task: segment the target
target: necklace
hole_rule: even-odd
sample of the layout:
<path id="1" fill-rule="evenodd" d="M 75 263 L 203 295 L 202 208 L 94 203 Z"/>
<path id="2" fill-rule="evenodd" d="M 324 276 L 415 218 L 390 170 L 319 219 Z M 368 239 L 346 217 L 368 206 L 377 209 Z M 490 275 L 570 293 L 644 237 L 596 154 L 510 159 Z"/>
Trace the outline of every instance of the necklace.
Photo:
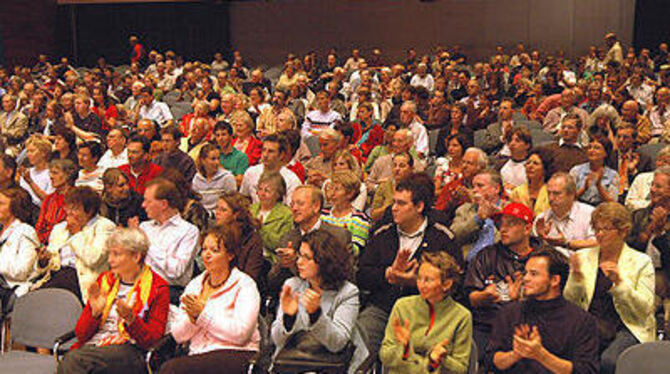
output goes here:
<path id="1" fill-rule="evenodd" d="M 226 282 L 227 278 L 223 280 L 217 284 L 212 284 L 211 275 L 209 275 L 207 281 L 208 285 L 212 288 L 215 289 L 221 286 Z"/>

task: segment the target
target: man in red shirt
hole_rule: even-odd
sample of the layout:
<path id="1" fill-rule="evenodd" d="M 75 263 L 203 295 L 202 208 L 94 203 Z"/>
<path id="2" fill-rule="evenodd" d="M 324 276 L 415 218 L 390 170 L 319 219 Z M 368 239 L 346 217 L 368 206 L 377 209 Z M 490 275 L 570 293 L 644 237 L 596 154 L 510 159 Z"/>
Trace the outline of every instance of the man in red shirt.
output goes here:
<path id="1" fill-rule="evenodd" d="M 160 175 L 163 171 L 163 168 L 153 163 L 148 160 L 148 155 L 150 148 L 150 142 L 145 138 L 135 134 L 128 142 L 127 149 L 129 163 L 121 166 L 118 168 L 128 177 L 130 186 L 138 195 L 143 196 L 146 183 Z"/>

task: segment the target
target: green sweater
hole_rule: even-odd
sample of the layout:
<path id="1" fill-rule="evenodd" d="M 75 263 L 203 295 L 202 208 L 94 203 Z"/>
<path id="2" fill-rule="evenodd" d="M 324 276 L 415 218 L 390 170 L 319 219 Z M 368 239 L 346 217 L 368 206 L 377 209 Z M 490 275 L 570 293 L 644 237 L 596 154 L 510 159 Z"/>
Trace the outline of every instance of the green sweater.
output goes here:
<path id="1" fill-rule="evenodd" d="M 472 315 L 466 308 L 449 297 L 434 306 L 434 311 L 435 318 L 433 326 L 430 326 L 431 313 L 429 304 L 418 295 L 398 299 L 390 314 L 380 352 L 380 357 L 386 373 L 429 373 L 429 354 L 433 347 L 446 338 L 449 342 L 448 348 L 449 352 L 436 372 L 443 373 L 467 373 L 472 344 Z M 396 339 L 393 327 L 393 320 L 399 316 L 404 320 L 410 319 L 410 344 L 408 357 L 403 358 L 405 349 Z"/>
<path id="2" fill-rule="evenodd" d="M 265 257 L 276 264 L 277 258 L 275 251 L 283 235 L 293 228 L 293 216 L 290 208 L 280 202 L 275 205 L 262 223 L 259 232 L 263 242 Z M 250 208 L 252 215 L 257 218 L 260 208 L 260 203 L 253 203 Z"/>

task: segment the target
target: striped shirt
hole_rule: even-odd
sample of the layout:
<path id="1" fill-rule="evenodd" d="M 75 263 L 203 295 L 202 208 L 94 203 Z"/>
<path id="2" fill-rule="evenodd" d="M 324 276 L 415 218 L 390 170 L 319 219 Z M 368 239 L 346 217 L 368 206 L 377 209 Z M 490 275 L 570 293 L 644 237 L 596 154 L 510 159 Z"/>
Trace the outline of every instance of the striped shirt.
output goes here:
<path id="1" fill-rule="evenodd" d="M 353 251 L 354 256 L 358 257 L 359 254 L 364 247 L 369 236 L 369 231 L 371 227 L 371 222 L 369 217 L 363 212 L 356 209 L 342 217 L 337 217 L 333 216 L 330 209 L 324 209 L 321 216 L 321 220 L 330 224 L 348 229 L 352 235 Z"/>

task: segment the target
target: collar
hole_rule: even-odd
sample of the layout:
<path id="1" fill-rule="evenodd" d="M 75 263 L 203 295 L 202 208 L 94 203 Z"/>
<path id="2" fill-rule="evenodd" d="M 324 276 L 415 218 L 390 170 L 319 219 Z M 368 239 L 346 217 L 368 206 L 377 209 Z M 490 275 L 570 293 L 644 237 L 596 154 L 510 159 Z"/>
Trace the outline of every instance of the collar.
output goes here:
<path id="1" fill-rule="evenodd" d="M 423 235 L 427 227 L 428 223 L 428 222 L 427 218 L 424 218 L 423 222 L 417 230 L 416 232 L 412 233 L 407 233 L 402 230 L 398 225 L 397 227 L 397 231 L 400 237 L 406 238 L 409 239 L 414 239 Z"/>
<path id="2" fill-rule="evenodd" d="M 538 300 L 534 298 L 530 298 L 526 299 L 523 303 L 523 309 L 533 314 L 547 312 L 551 310 L 555 310 L 559 308 L 564 305 L 566 301 L 561 295 L 553 299 L 547 300 Z"/>
<path id="3" fill-rule="evenodd" d="M 570 221 L 576 212 L 577 206 L 578 201 L 573 201 L 572 206 L 564 217 L 558 217 L 553 210 L 554 209 L 549 209 L 548 213 L 549 217 L 547 218 L 552 218 L 558 221 Z"/>
<path id="4" fill-rule="evenodd" d="M 581 149 L 582 147 L 580 143 L 578 141 L 574 143 L 566 143 L 561 137 L 558 142 L 559 147 L 566 146 L 571 146 L 576 147 Z"/>
<path id="5" fill-rule="evenodd" d="M 176 221 L 180 219 L 181 219 L 181 217 L 179 213 L 176 213 L 162 224 L 157 220 L 153 219 L 152 221 L 154 225 L 158 227 L 163 227 L 172 224 L 176 224 Z"/>
<path id="6" fill-rule="evenodd" d="M 299 228 L 301 235 L 305 235 L 316 230 L 320 229 L 322 225 L 322 223 L 321 219 L 318 219 L 314 226 L 311 228 L 306 232 Z"/>

